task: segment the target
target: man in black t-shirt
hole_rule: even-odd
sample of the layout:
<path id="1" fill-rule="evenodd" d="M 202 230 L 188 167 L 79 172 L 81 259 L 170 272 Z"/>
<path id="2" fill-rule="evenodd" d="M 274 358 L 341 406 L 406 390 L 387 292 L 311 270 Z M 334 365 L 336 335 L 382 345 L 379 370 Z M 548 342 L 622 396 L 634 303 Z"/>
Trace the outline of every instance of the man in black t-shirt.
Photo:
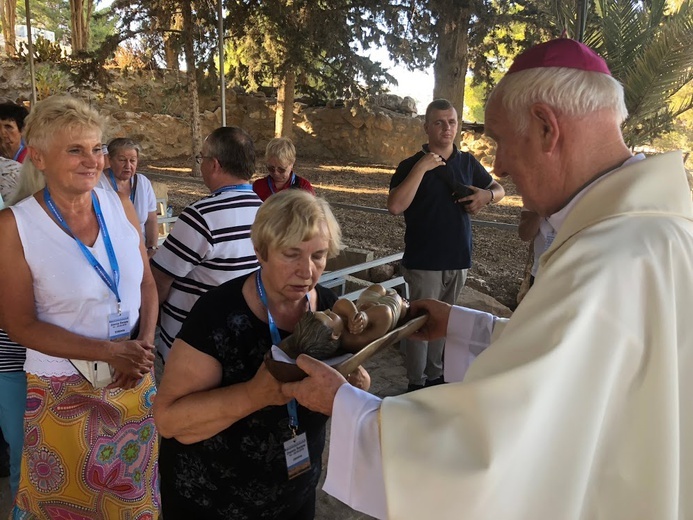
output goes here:
<path id="1" fill-rule="evenodd" d="M 449 101 L 437 98 L 427 106 L 424 128 L 429 140 L 420 152 L 401 162 L 391 180 L 387 206 L 390 213 L 397 215 L 404 213 L 406 227 L 405 234 L 405 248 L 402 264 L 403 275 L 409 286 L 412 299 L 432 298 L 454 304 L 465 282 L 468 269 L 471 265 L 472 235 L 470 217 L 492 202 L 498 202 L 505 194 L 503 189 L 471 154 L 459 151 L 453 142 L 458 136 L 457 112 Z M 404 340 L 405 362 L 410 391 L 444 382 L 442 357 L 444 340 L 428 342 Z"/>

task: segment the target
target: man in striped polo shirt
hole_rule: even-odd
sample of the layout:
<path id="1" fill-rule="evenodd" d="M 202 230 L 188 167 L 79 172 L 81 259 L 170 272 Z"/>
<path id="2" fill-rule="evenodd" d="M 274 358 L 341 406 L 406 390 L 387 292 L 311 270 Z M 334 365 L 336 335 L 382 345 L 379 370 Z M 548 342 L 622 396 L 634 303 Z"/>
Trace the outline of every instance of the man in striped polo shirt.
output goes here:
<path id="1" fill-rule="evenodd" d="M 262 200 L 253 192 L 250 182 L 255 168 L 255 150 L 251 137 L 239 127 L 222 127 L 213 131 L 206 139 L 196 160 L 201 163 L 202 178 L 212 194 L 191 204 L 183 210 L 164 243 L 151 260 L 152 269 L 156 282 L 161 309 L 160 318 L 161 333 L 157 348 L 165 361 L 175 338 L 193 305 L 201 295 L 227 281 L 259 268 L 250 236 L 250 229 Z"/>

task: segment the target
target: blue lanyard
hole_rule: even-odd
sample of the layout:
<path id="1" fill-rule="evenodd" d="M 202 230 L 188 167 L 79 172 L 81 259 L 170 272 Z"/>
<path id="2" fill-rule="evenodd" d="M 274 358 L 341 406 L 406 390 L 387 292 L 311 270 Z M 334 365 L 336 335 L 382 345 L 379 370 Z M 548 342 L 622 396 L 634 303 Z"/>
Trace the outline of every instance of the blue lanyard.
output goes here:
<path id="1" fill-rule="evenodd" d="M 278 345 L 281 341 L 281 337 L 277 326 L 270 312 L 265 289 L 261 277 L 261 269 L 256 272 L 256 286 L 258 294 L 262 303 L 267 310 L 268 321 L 271 337 L 274 345 Z M 298 423 L 297 404 L 295 399 L 292 399 L 287 405 L 289 417 L 289 426 L 295 436 L 298 429 Z M 310 303 L 309 294 L 306 294 L 306 298 L 308 302 L 308 306 L 310 311 Z"/>
<path id="2" fill-rule="evenodd" d="M 20 156 L 24 150 L 25 148 L 25 144 L 23 140 L 24 139 L 20 140 L 20 146 L 18 150 L 13 159 L 14 161 L 18 161 Z"/>
<path id="3" fill-rule="evenodd" d="M 268 177 L 268 183 L 270 190 L 272 194 L 276 193 L 272 177 Z M 289 180 L 287 184 L 289 188 L 294 185 L 296 180 L 294 172 L 292 172 Z"/>
<path id="4" fill-rule="evenodd" d="M 238 184 L 232 185 L 223 186 L 212 192 L 213 195 L 215 195 L 229 191 L 252 191 L 252 186 L 249 184 Z"/>
<path id="5" fill-rule="evenodd" d="M 44 190 L 44 199 L 48 207 L 52 214 L 60 224 L 77 243 L 87 260 L 101 278 L 116 297 L 118 305 L 118 314 L 121 314 L 121 301 L 118 290 L 120 274 L 117 260 L 101 209 L 98 198 L 92 190 L 91 195 L 93 206 L 109 259 L 110 266 L 113 272 L 113 278 L 111 278 L 99 262 L 80 239 L 73 234 L 51 197 L 47 186 Z"/>
<path id="6" fill-rule="evenodd" d="M 134 176 L 137 175 L 136 172 L 130 180 L 131 189 L 130 198 L 131 201 L 134 205 L 135 194 L 136 190 L 136 186 L 134 184 Z M 119 192 L 118 187 L 115 179 L 114 174 L 111 168 L 108 169 L 108 174 L 114 190 L 115 192 Z"/>

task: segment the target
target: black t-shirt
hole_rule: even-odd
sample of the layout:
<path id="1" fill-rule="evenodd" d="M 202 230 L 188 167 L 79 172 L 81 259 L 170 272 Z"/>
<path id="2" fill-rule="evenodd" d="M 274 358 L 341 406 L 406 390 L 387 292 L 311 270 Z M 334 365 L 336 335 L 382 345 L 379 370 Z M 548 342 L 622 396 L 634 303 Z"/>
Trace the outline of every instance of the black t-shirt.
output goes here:
<path id="1" fill-rule="evenodd" d="M 437 271 L 459 269 L 468 269 L 471 265 L 472 243 L 472 233 L 470 217 L 460 204 L 454 203 L 451 186 L 456 182 L 481 188 L 488 188 L 494 179 L 470 153 L 458 151 L 455 147 L 451 156 L 446 160 L 446 164 L 426 172 L 411 204 L 404 212 L 405 222 L 405 249 L 402 263 L 407 268 L 412 269 Z M 390 190 L 401 184 L 424 153 L 419 152 L 413 156 L 401 162 L 391 180 Z"/>
<path id="2" fill-rule="evenodd" d="M 290 519 L 313 493 L 321 472 L 321 458 L 324 447 L 326 417 L 298 405 L 299 433 L 306 432 L 311 460 L 311 470 L 293 479 L 288 479 L 283 443 L 291 438 L 287 405 L 266 407 L 238 421 L 225 430 L 206 440 L 185 446 L 174 439 L 162 439 L 159 459 L 163 516 L 167 520 L 199 518 L 211 519 Z M 272 344 L 268 325 L 253 315 L 242 294 L 242 287 L 247 275 L 227 282 L 203 295 L 191 310 L 178 336 L 187 343 L 218 360 L 222 366 L 222 387 L 251 380 Z M 336 300 L 334 292 L 317 285 L 318 310 L 330 309 Z M 280 330 L 281 337 L 286 337 L 290 333 Z"/>

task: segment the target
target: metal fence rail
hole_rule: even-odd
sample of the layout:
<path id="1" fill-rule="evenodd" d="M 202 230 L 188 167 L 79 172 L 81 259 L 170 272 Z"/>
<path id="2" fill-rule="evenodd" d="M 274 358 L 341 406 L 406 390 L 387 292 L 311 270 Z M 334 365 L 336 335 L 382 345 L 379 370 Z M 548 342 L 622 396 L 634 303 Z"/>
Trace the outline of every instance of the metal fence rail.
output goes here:
<path id="1" fill-rule="evenodd" d="M 472 224 L 482 227 L 491 227 L 493 228 L 516 232 L 519 225 L 500 222 L 471 219 Z M 330 203 L 331 207 L 344 209 L 361 211 L 365 212 L 390 215 L 387 209 L 353 205 L 340 203 Z"/>

